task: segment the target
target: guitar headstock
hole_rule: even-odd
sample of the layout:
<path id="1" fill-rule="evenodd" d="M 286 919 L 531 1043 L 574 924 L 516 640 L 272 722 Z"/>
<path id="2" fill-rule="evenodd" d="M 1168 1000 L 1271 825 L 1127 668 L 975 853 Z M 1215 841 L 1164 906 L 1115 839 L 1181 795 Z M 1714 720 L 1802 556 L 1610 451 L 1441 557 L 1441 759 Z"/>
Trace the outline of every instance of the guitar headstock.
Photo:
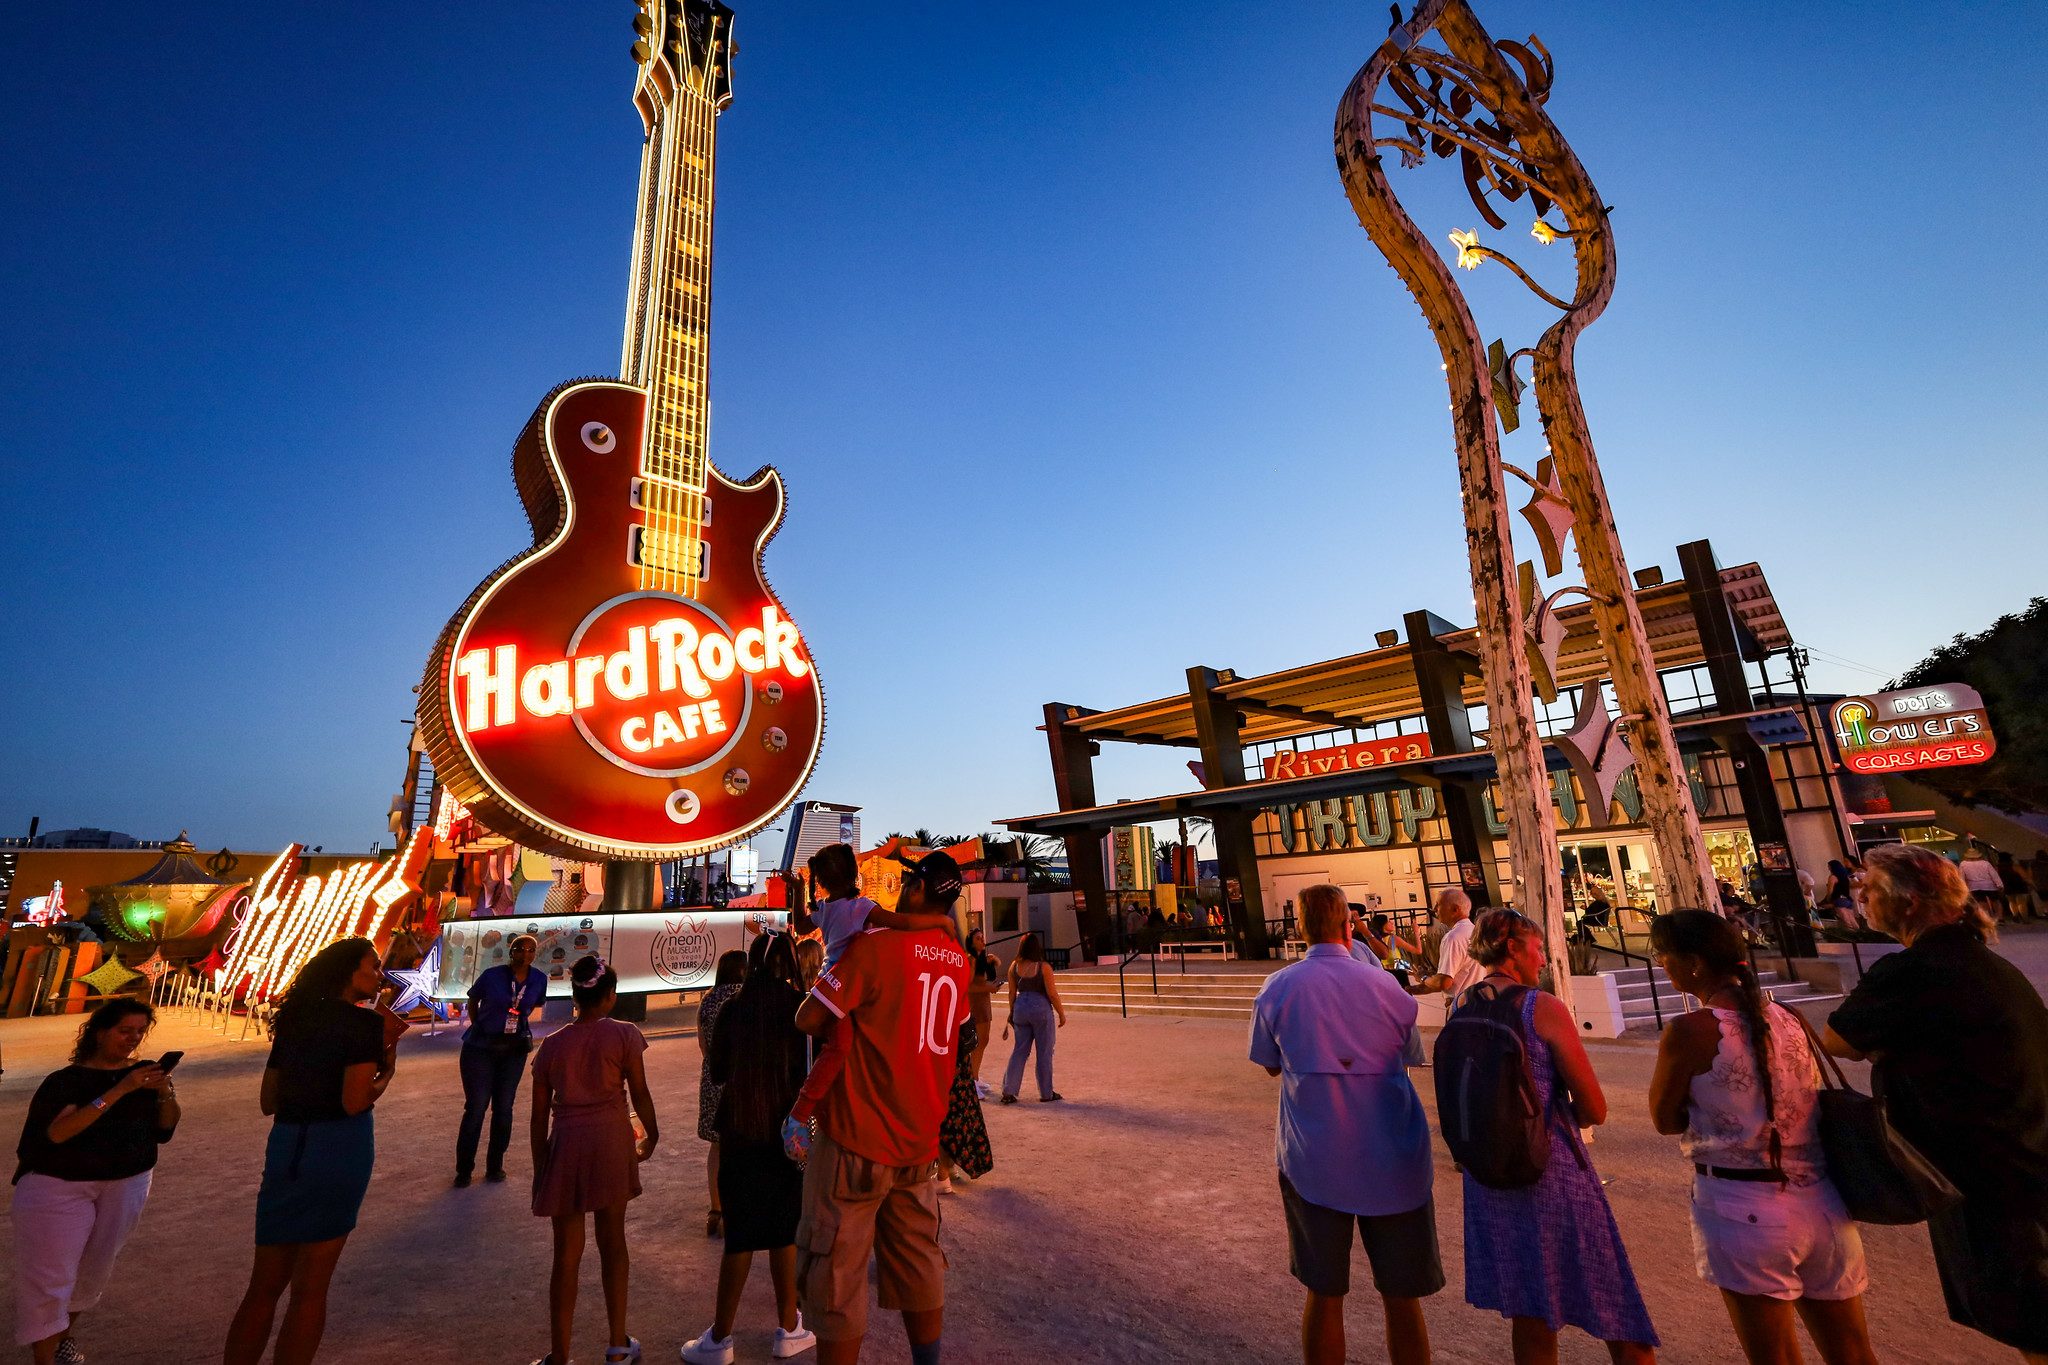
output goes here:
<path id="1" fill-rule="evenodd" d="M 731 74 L 733 10 L 716 0 L 640 0 L 633 26 L 640 39 L 633 46 L 634 59 L 641 64 L 643 82 L 654 79 L 674 90 L 688 90 L 705 98 L 716 108 L 722 108 L 731 100 Z"/>

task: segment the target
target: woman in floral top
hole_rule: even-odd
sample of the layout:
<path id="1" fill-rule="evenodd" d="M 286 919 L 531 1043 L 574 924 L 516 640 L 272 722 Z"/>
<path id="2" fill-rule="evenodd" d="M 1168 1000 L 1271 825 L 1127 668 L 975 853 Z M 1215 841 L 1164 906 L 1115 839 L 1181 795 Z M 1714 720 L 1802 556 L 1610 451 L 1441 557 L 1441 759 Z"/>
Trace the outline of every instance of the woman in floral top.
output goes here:
<path id="1" fill-rule="evenodd" d="M 1826 1174 L 1815 1103 L 1819 1078 L 1806 1027 L 1790 1012 L 1763 997 L 1740 931 L 1722 916 L 1702 910 L 1682 910 L 1656 918 L 1650 931 L 1653 952 L 1678 989 L 1703 1001 L 1705 1007 L 1676 1019 L 1664 1030 L 1649 1099 L 1657 1131 L 1678 1136 L 1696 1172 L 1691 1207 L 1697 1273 L 1721 1291 L 1739 1342 L 1751 1362 L 1798 1359 L 1797 1321 L 1802 1318 L 1822 1358 L 1830 1362 L 1875 1362 L 1860 1298 L 1869 1284 L 1860 1236 Z"/>
<path id="2" fill-rule="evenodd" d="M 700 1067 L 700 1099 L 697 1136 L 710 1145 L 707 1160 L 710 1202 L 706 1227 L 707 1237 L 718 1237 L 723 1235 L 723 1215 L 718 1186 L 719 1160 L 719 1136 L 714 1123 L 722 1088 L 712 1080 L 710 1060 L 713 1032 L 718 1014 L 738 992 L 747 975 L 748 953 L 734 948 L 722 954 L 718 962 L 713 986 L 702 998 L 699 1008 L 697 1038 L 703 1061 Z"/>

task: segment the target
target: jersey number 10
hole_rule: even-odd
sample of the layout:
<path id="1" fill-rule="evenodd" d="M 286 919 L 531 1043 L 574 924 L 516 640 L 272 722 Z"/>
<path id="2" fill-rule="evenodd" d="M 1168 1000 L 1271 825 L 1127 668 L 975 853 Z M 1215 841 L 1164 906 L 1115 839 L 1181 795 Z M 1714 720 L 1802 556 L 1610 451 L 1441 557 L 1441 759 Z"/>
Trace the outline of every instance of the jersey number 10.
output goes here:
<path id="1" fill-rule="evenodd" d="M 920 1011 L 919 1050 L 944 1055 L 951 1053 L 954 1040 L 953 1031 L 948 1027 L 959 1001 L 959 985 L 952 977 L 941 977 L 935 980 L 931 973 L 921 973 L 918 979 L 920 990 Z"/>

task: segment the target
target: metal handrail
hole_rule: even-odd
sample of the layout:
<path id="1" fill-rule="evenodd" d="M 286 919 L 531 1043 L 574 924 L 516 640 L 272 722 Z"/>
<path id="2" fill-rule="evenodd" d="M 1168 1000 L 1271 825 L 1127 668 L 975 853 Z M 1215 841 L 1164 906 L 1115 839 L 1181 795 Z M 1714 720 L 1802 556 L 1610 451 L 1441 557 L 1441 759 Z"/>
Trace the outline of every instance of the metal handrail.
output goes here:
<path id="1" fill-rule="evenodd" d="M 1135 945 L 1119 959 L 1118 968 L 1120 1010 L 1124 1018 L 1128 1019 L 1128 1006 L 1125 983 L 1125 974 L 1127 966 L 1144 950 L 1141 942 Z M 1158 993 L 1157 972 L 1157 954 L 1156 949 L 1151 955 L 1152 989 L 1155 997 Z"/>
<path id="2" fill-rule="evenodd" d="M 1648 955 L 1644 954 L 1639 958 L 1643 963 L 1652 1001 L 1653 1014 L 1659 1027 L 1663 1027 L 1664 1021 L 1656 978 L 1656 965 Z M 1625 961 L 1637 956 L 1629 953 L 1626 948 L 1626 926 L 1625 913 L 1634 907 L 1616 906 L 1613 910 L 1613 922 L 1616 934 L 1617 952 Z"/>

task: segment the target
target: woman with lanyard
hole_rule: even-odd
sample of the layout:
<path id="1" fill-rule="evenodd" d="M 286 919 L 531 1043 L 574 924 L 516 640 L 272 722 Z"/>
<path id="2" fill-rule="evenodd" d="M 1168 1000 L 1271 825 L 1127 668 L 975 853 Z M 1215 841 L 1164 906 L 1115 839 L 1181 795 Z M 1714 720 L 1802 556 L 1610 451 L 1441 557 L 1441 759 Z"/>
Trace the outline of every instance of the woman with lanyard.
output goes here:
<path id="1" fill-rule="evenodd" d="M 70 1335 L 79 1315 L 97 1306 L 124 1242 L 137 1224 L 149 1193 L 159 1145 L 170 1140 L 181 1114 L 166 1068 L 133 1056 L 156 1019 L 150 1005 L 131 997 L 100 1005 L 82 1027 L 69 1065 L 50 1075 L 34 1093 L 21 1135 L 12 1209 L 16 1252 L 14 1283 L 16 1341 L 30 1348 L 35 1365 L 72 1365 L 85 1359 Z"/>
<path id="2" fill-rule="evenodd" d="M 268 1342 L 278 1302 L 289 1289 L 290 1299 L 277 1338 L 275 1360 L 296 1363 L 313 1361 L 325 1326 L 328 1286 L 366 1194 L 374 1161 L 373 1107 L 395 1074 L 396 1043 L 406 1024 L 388 1011 L 362 1008 L 383 986 L 379 954 L 368 938 L 340 939 L 316 953 L 294 978 L 276 1015 L 272 1047 L 260 1087 L 261 1112 L 274 1116 L 256 1208 L 256 1248 L 251 1280 L 229 1329 L 222 1365 L 258 1365 Z"/>
<path id="3" fill-rule="evenodd" d="M 517 1094 L 532 1042 L 532 1020 L 545 1004 L 547 977 L 531 967 L 538 950 L 538 939 L 523 933 L 511 939 L 508 962 L 482 971 L 468 992 L 469 1026 L 464 1035 L 460 1063 L 464 1108 L 457 1140 L 454 1188 L 470 1186 L 487 1107 L 490 1112 L 491 1127 L 485 1179 L 494 1183 L 505 1180 L 504 1158 L 511 1142 Z"/>

